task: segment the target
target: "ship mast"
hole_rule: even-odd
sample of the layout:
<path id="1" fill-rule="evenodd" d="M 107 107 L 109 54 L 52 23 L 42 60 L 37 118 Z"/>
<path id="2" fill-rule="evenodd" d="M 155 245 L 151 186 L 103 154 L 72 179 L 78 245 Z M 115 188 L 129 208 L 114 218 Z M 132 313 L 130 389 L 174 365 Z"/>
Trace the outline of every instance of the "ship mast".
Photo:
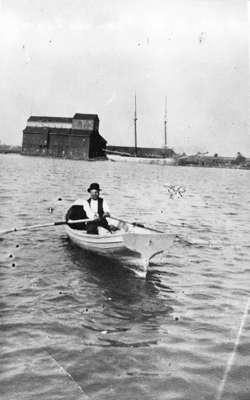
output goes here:
<path id="1" fill-rule="evenodd" d="M 136 93 L 135 95 L 135 105 L 134 120 L 134 135 L 135 147 L 134 145 L 135 151 L 135 157 L 137 154 L 137 108 L 136 97 Z"/>
<path id="2" fill-rule="evenodd" d="M 167 147 L 167 95 L 165 98 L 165 103 L 164 118 L 164 146 L 166 150 Z"/>

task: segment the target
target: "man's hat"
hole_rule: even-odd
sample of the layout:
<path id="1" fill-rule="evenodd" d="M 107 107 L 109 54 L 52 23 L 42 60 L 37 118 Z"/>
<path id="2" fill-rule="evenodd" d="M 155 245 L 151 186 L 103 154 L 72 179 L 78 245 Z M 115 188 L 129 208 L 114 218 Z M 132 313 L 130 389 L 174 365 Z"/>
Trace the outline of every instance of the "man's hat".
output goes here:
<path id="1" fill-rule="evenodd" d="M 98 190 L 96 191 L 101 191 L 100 187 L 98 183 L 91 183 L 88 189 L 88 193 L 89 192 L 93 189 Z"/>

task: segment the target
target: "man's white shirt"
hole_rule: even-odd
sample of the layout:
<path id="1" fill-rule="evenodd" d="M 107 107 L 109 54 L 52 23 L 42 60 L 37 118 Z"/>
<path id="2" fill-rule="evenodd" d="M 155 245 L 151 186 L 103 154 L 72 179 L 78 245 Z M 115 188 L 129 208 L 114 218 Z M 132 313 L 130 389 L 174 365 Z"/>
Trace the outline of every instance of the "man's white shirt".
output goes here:
<path id="1" fill-rule="evenodd" d="M 93 219 L 96 213 L 98 213 L 98 200 L 95 200 L 91 199 L 90 201 L 90 205 L 89 202 L 87 200 L 83 199 L 78 199 L 72 204 L 75 205 L 79 205 L 83 206 L 84 210 L 85 211 L 87 216 L 89 219 Z M 110 213 L 109 208 L 106 201 L 103 198 L 103 209 L 104 213 Z"/>

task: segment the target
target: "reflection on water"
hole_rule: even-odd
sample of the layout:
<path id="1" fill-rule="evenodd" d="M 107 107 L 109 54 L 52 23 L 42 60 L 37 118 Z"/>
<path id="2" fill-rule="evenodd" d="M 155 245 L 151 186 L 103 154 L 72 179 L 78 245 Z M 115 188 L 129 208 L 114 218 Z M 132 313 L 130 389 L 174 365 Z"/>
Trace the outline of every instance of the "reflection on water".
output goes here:
<path id="1" fill-rule="evenodd" d="M 114 214 L 129 220 L 135 220 L 179 235 L 181 240 L 153 261 L 146 279 L 139 278 L 129 269 L 118 268 L 117 264 L 89 254 L 75 247 L 68 240 L 61 226 L 30 232 L 21 232 L 8 235 L 0 240 L 0 257 L 2 369 L 0 385 L 1 399 L 126 399 L 215 399 L 232 352 L 249 292 L 250 256 L 248 217 L 250 205 L 249 171 L 168 167 L 149 165 L 132 165 L 105 162 L 95 163 L 3 155 L 0 158 L 1 205 L 0 209 L 1 229 L 28 224 L 52 222 L 61 218 L 69 204 L 79 196 L 87 197 L 86 189 L 91 181 L 99 181 Z M 237 351 L 227 378 L 222 399 L 248 399 L 250 394 L 249 340 L 250 318 L 246 316 Z M 183 198 L 170 199 L 164 187 L 166 183 L 183 185 L 187 189 Z"/>

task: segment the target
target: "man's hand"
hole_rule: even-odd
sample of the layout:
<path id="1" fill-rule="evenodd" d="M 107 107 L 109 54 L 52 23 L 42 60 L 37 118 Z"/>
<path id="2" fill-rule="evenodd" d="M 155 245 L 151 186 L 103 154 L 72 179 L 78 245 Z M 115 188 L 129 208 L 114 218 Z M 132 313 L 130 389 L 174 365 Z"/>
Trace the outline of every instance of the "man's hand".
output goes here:
<path id="1" fill-rule="evenodd" d="M 100 218 L 98 213 L 95 213 L 94 216 L 94 220 L 99 220 Z"/>

